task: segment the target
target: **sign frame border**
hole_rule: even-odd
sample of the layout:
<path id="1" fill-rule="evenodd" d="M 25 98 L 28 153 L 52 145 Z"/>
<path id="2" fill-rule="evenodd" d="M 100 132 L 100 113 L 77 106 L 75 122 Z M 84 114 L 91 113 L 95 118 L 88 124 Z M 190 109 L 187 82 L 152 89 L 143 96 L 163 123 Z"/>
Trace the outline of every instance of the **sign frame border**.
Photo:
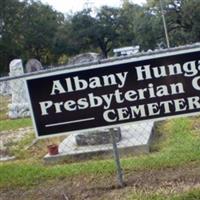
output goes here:
<path id="1" fill-rule="evenodd" d="M 91 128 L 80 130 L 62 132 L 43 136 L 39 136 L 33 112 L 32 104 L 29 91 L 28 88 L 27 81 L 45 77 L 63 74 L 67 74 L 67 73 L 83 71 L 90 69 L 94 69 L 107 67 L 116 65 L 121 64 L 125 64 L 131 62 L 143 61 L 151 59 L 162 58 L 170 56 L 181 55 L 181 54 L 197 52 L 200 51 L 200 47 L 191 47 L 187 49 L 176 50 L 171 52 L 159 52 L 152 55 L 145 54 L 138 57 L 127 58 L 120 60 L 109 61 L 104 63 L 96 64 L 88 66 L 80 66 L 73 69 L 72 68 L 68 69 L 67 68 L 62 70 L 56 71 L 48 72 L 44 74 L 35 75 L 28 77 L 25 78 L 25 84 L 26 92 L 28 100 L 30 111 L 32 122 L 34 129 L 35 135 L 37 139 L 42 139 L 56 137 L 63 136 L 69 134 L 76 134 L 82 132 L 94 131 L 100 129 L 108 129 L 118 127 L 122 125 L 124 125 L 134 123 L 138 123 L 152 121 L 157 121 L 167 119 L 171 119 L 181 117 L 185 117 L 198 115 L 200 113 L 199 111 L 191 113 L 185 114 L 181 114 L 165 117 L 159 117 L 155 119 L 148 119 L 130 122 L 122 122 L 114 125 L 102 126 L 94 128 Z"/>

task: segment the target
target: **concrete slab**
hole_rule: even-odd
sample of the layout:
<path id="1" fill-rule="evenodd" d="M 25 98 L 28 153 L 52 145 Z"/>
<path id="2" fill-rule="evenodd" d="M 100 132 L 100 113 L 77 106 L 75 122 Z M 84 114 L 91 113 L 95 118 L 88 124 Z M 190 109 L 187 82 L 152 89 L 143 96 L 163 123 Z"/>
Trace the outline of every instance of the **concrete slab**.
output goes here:
<path id="1" fill-rule="evenodd" d="M 121 141 L 117 143 L 117 145 L 121 154 L 133 153 L 134 155 L 136 154 L 147 153 L 149 152 L 149 147 L 153 132 L 154 121 L 150 121 L 146 122 L 143 122 L 130 124 L 128 125 L 124 125 L 120 127 L 121 129 L 122 139 Z M 112 144 L 97 145 L 85 146 L 77 146 L 76 143 L 75 138 L 75 134 L 72 134 L 67 137 L 59 146 L 59 154 L 57 155 L 52 156 L 48 154 L 44 157 L 44 161 L 48 163 L 52 163 L 57 162 L 62 160 L 87 158 L 91 156 L 103 154 L 109 155 L 107 154 L 112 153 Z"/>
<path id="2" fill-rule="evenodd" d="M 4 156 L 6 157 L 1 157 L 0 160 L 0 162 L 11 161 L 11 160 L 15 160 L 17 158 L 14 156 Z"/>

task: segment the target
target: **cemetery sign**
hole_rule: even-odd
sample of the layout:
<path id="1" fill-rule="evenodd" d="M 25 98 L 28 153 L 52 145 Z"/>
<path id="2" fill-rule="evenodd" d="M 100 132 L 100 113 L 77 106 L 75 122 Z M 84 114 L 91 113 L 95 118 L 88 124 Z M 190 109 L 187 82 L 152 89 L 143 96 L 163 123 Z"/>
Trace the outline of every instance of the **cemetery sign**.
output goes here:
<path id="1" fill-rule="evenodd" d="M 174 52 L 162 53 L 152 56 L 145 56 L 117 61 L 71 70 L 65 70 L 31 77 L 26 79 L 26 83 L 29 95 L 33 119 L 38 137 L 43 137 L 82 130 L 88 130 L 101 127 L 113 127 L 124 123 L 163 118 L 182 115 L 195 114 L 200 111 L 200 48 L 195 49 L 181 50 Z"/>

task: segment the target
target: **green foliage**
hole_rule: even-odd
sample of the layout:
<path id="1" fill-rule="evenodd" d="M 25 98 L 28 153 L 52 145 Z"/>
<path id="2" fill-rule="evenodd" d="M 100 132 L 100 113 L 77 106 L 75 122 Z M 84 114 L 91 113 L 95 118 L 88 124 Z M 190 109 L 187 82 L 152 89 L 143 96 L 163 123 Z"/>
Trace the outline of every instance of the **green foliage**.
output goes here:
<path id="1" fill-rule="evenodd" d="M 117 42 L 119 39 L 119 35 L 117 31 L 118 28 L 120 23 L 119 9 L 110 7 L 104 6 L 98 12 L 95 17 L 92 14 L 90 9 L 79 12 L 72 17 L 71 21 L 72 33 L 70 38 L 76 46 L 76 48 L 83 52 L 90 49 L 95 49 L 97 48 L 101 53 L 103 57 L 107 57 L 110 50 L 115 47 Z"/>
<path id="2" fill-rule="evenodd" d="M 142 51 L 143 50 L 154 49 L 158 43 L 157 39 L 159 38 L 155 36 L 158 36 L 157 19 L 156 17 L 146 10 L 146 8 L 135 4 L 130 3 L 129 1 L 125 1 L 121 10 L 121 17 L 123 21 L 121 25 L 121 38 L 120 36 L 121 41 L 121 45 L 129 45 L 127 46 L 134 45 L 140 45 Z"/>
<path id="3" fill-rule="evenodd" d="M 120 28 L 121 21 L 119 13 L 119 9 L 105 6 L 103 7 L 102 7 L 97 15 L 96 20 L 96 26 L 94 27 L 95 33 L 94 31 L 93 39 L 101 50 L 103 57 L 108 57 L 109 50 L 110 51 L 115 47 L 116 47 L 118 43 L 119 37 L 121 37 L 118 32 L 119 26 Z"/>
<path id="4" fill-rule="evenodd" d="M 153 49 L 166 46 L 163 24 L 161 16 L 160 0 L 147 0 L 147 4 L 140 6 L 135 4 L 128 0 L 122 0 L 122 8 L 116 8 L 104 6 L 94 13 L 89 9 L 85 10 L 66 16 L 54 10 L 49 6 L 45 5 L 38 1 L 0 0 L 0 72 L 4 72 L 8 71 L 8 66 L 10 61 L 15 58 L 21 58 L 25 61 L 30 58 L 34 57 L 38 59 L 45 65 L 50 65 L 63 63 L 63 58 L 68 58 L 77 54 L 85 52 L 96 51 L 100 53 L 105 57 L 112 55 L 112 49 L 116 47 L 136 45 L 140 45 L 141 50 Z M 171 46 L 176 46 L 199 42 L 200 40 L 200 4 L 199 0 L 162 0 L 163 8 L 166 20 L 169 36 Z"/>
<path id="5" fill-rule="evenodd" d="M 200 31 L 199 27 L 200 17 L 200 4 L 199 0 L 166 0 L 164 1 L 162 0 L 163 8 L 166 20 L 171 46 L 175 46 L 188 44 L 192 43 L 199 42 L 200 38 Z M 161 16 L 160 1 L 158 0 L 147 0 L 149 10 L 158 16 Z M 162 27 L 162 26 L 162 22 L 160 20 L 160 27 Z M 162 32 L 165 31 L 161 28 Z M 164 33 L 161 34 L 164 35 Z"/>
<path id="6" fill-rule="evenodd" d="M 24 43 L 23 47 L 25 52 L 28 52 L 25 54 L 25 58 L 30 58 L 34 57 L 40 60 L 42 60 L 43 64 L 47 64 L 48 63 L 52 60 L 53 52 L 53 47 L 52 38 L 54 38 L 56 32 L 60 24 L 62 23 L 63 19 L 62 15 L 52 10 L 52 8 L 43 4 L 39 2 L 34 2 L 27 7 L 24 12 L 24 16 L 23 16 L 25 20 L 22 22 L 23 28 Z"/>
<path id="7" fill-rule="evenodd" d="M 52 40 L 58 27 L 64 19 L 63 15 L 55 11 L 50 7 L 41 3 L 42 2 L 11 0 L 0 0 L 0 59 L 0 71 L 8 71 L 8 66 L 10 61 L 15 58 L 22 58 L 26 60 L 33 57 L 37 58 L 45 64 L 50 63 L 53 54 L 52 49 L 53 45 Z"/>
<path id="8" fill-rule="evenodd" d="M 20 41 L 22 37 L 22 30 L 20 22 L 23 18 L 23 13 L 24 3 L 20 2 L 17 0 L 0 0 L 0 52 L 0 71 L 4 71 L 8 70 L 6 69 L 8 65 L 8 60 L 10 60 L 21 55 L 22 53 L 22 48 L 23 44 Z"/>

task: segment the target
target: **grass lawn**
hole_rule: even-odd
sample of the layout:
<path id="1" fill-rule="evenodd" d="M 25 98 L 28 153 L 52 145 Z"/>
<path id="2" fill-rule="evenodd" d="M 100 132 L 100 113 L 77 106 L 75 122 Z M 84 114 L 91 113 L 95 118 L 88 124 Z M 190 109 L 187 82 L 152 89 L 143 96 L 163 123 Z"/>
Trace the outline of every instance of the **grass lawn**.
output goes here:
<path id="1" fill-rule="evenodd" d="M 32 122 L 31 118 L 23 118 L 19 119 L 15 119 L 11 120 L 9 119 L 5 119 L 0 121 L 0 131 L 13 130 L 14 130 L 25 127 L 30 126 L 32 126 Z"/>
<path id="2" fill-rule="evenodd" d="M 135 157 L 127 157 L 121 159 L 123 169 L 128 170 L 135 170 L 170 167 L 177 166 L 193 161 L 197 161 L 200 162 L 200 136 L 199 129 L 195 130 L 194 126 L 198 125 L 199 117 L 194 117 L 190 118 L 180 118 L 167 121 L 163 123 L 158 122 L 157 129 L 158 134 L 157 141 L 152 146 L 152 154 Z M 25 186 L 34 185 L 40 179 L 42 180 L 54 178 L 54 177 L 71 176 L 78 174 L 86 174 L 90 173 L 99 174 L 105 174 L 114 172 L 115 169 L 113 161 L 112 159 L 97 161 L 90 161 L 82 163 L 56 165 L 52 166 L 45 166 L 33 156 L 31 156 L 29 151 L 29 158 L 17 160 L 17 161 L 6 163 L 1 164 L 0 169 L 0 187 L 11 185 L 27 185 Z M 16 124 L 10 127 L 15 127 L 21 124 L 21 120 L 16 120 Z M 30 125 L 29 119 L 22 120 L 27 124 L 25 125 Z"/>
<path id="3" fill-rule="evenodd" d="M 61 180 L 67 178 L 72 178 L 78 176 L 91 177 L 104 177 L 115 176 L 115 167 L 113 159 L 100 160 L 94 159 L 86 162 L 72 163 L 65 163 L 54 165 L 44 165 L 41 158 L 45 153 L 46 145 L 49 141 L 49 139 L 39 141 L 36 145 L 25 151 L 25 147 L 32 142 L 34 137 L 32 133 L 26 137 L 12 149 L 17 159 L 17 160 L 0 164 L 0 189 L 11 188 L 33 188 L 40 184 L 53 180 Z M 151 153 L 147 155 L 131 156 L 121 158 L 121 163 L 125 174 L 131 172 L 137 173 L 141 171 L 160 170 L 171 168 L 177 168 L 192 163 L 199 166 L 200 164 L 200 124 L 199 126 L 200 117 L 190 117 L 186 118 L 179 118 L 156 123 L 156 137 L 151 147 Z M 186 200 L 200 199 L 200 188 L 197 189 L 186 191 L 181 194 L 177 193 L 168 195 L 162 192 L 151 193 L 143 191 L 131 191 L 124 195 L 124 199 L 151 200 L 180 200 L 188 199 Z M 21 127 L 31 126 L 31 119 L 27 118 L 28 119 L 8 120 L 7 119 L 0 121 L 0 131 L 12 129 L 17 129 Z"/>

